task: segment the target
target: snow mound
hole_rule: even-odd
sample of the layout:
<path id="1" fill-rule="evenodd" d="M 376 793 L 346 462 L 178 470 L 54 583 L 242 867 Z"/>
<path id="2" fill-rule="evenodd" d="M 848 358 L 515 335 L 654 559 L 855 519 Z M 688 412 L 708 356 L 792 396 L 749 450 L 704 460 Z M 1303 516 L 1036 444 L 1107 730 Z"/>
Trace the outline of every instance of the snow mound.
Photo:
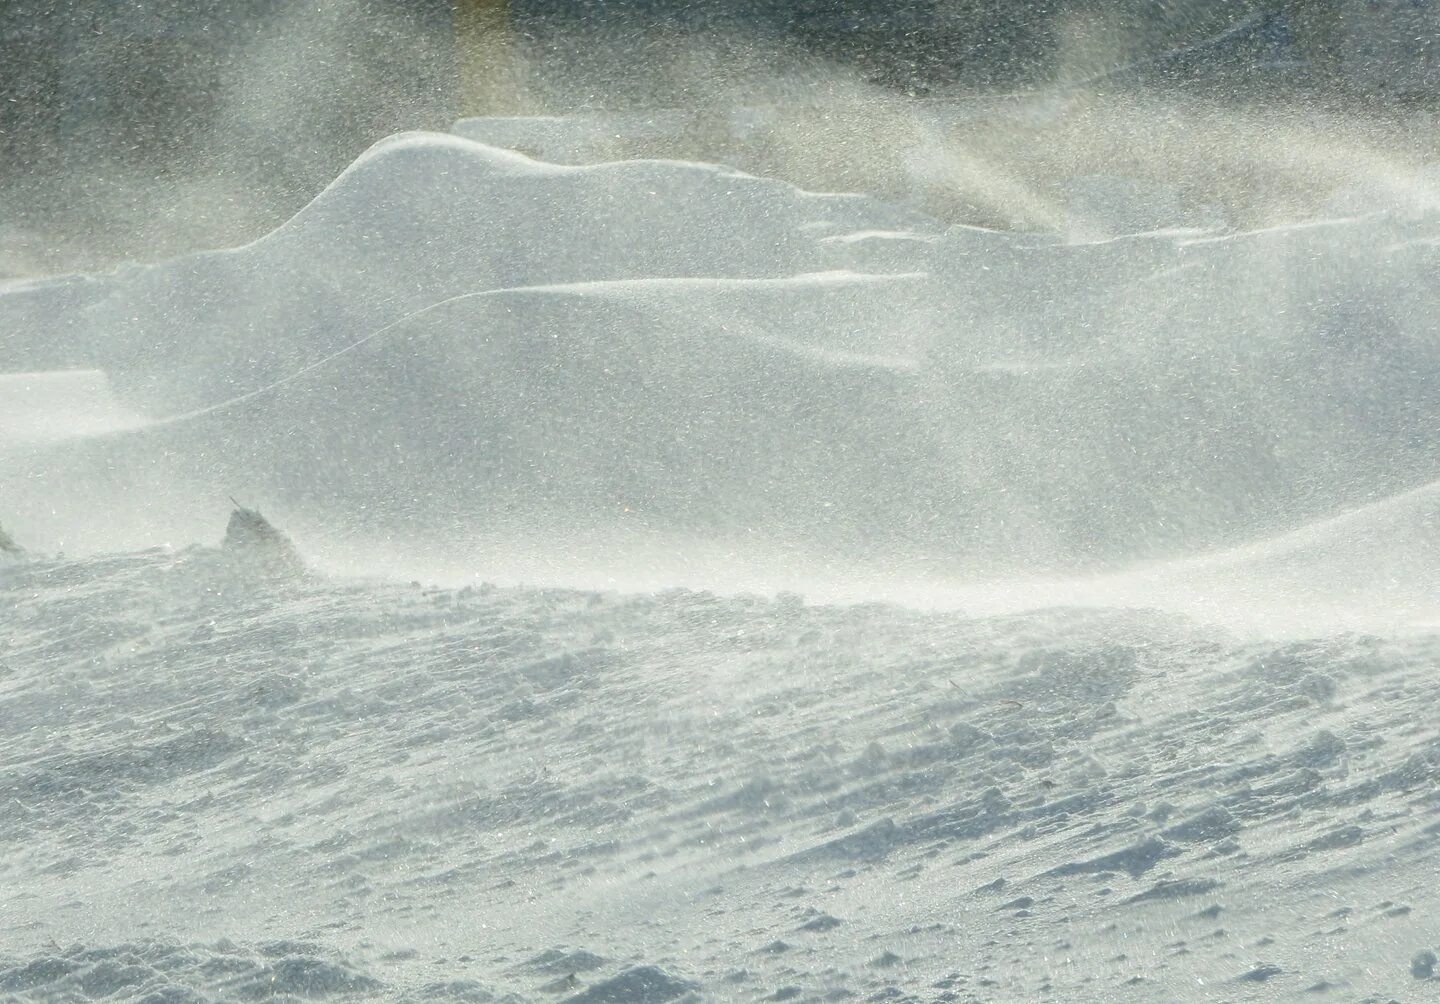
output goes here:
<path id="1" fill-rule="evenodd" d="M 428 531 L 462 564 L 507 550 L 554 564 L 607 547 L 680 553 L 699 540 L 726 554 L 828 556 L 908 574 L 920 566 L 960 578 L 1191 555 L 1268 537 L 1440 478 L 1428 432 L 1440 418 L 1440 344 L 1434 286 L 1440 219 L 1410 206 L 1228 235 L 1165 230 L 1074 245 L 1059 237 L 943 227 L 908 210 L 857 196 L 815 194 L 715 166 L 663 160 L 557 165 L 453 136 L 410 133 L 378 143 L 282 228 L 249 246 L 93 276 L 18 285 L 0 294 L 0 368 L 103 368 L 117 401 L 144 428 L 98 427 L 49 445 L 13 435 L 6 458 L 23 488 L 6 515 L 22 534 L 86 551 L 192 540 L 212 516 L 201 499 L 216 481 L 273 501 L 297 528 L 326 527 L 339 539 L 392 539 L 397 553 L 436 553 Z M 164 499 L 165 527 L 150 515 Z"/>
<path id="2" fill-rule="evenodd" d="M 114 373 L 182 371 L 185 378 L 166 382 L 163 396 L 139 379 L 126 385 L 135 401 L 172 410 L 209 404 L 238 390 L 252 389 L 334 352 L 363 335 L 446 298 L 479 290 L 603 280 L 679 277 L 772 277 L 826 269 L 834 259 L 817 240 L 831 231 L 920 224 L 919 216 L 862 198 L 806 194 L 782 183 L 697 164 L 641 160 L 568 169 L 451 136 L 416 133 L 382 140 L 290 221 L 255 244 L 82 280 L 41 284 L 0 295 L 0 370 L 61 368 L 80 358 Z"/>

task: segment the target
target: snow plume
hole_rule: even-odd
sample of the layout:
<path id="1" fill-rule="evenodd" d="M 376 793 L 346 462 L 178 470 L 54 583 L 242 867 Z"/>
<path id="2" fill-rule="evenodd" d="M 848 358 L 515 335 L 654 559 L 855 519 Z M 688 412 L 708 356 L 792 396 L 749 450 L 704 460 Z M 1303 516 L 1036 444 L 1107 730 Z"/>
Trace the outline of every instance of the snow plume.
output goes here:
<path id="1" fill-rule="evenodd" d="M 5 91 L 18 127 L 6 130 L 7 156 L 0 160 L 0 194 L 8 210 L 0 224 L 0 279 L 161 258 L 193 250 L 233 245 L 259 236 L 291 215 L 371 143 L 402 128 L 441 128 L 458 113 L 453 22 L 445 1 L 398 4 L 383 0 L 333 0 L 302 4 L 237 4 L 221 0 L 146 0 L 129 4 L 15 4 L 6 14 L 0 56 L 11 76 Z M 27 87 L 26 69 L 40 75 Z"/>
<path id="2" fill-rule="evenodd" d="M 590 149 L 612 159 L 663 156 L 724 163 L 814 189 L 874 192 L 910 202 L 952 222 L 1092 234 L 1101 222 L 1075 213 L 1073 178 L 1135 178 L 1175 195 L 1186 219 L 1259 226 L 1313 214 L 1337 184 L 1414 190 L 1418 171 L 1435 153 L 1424 113 L 1365 105 L 1341 108 L 1293 96 L 1260 102 L 1223 86 L 1186 92 L 1115 72 L 1160 44 L 1129 26 L 1097 22 L 1098 15 L 1000 17 L 1002 30 L 1025 28 L 1036 38 L 1001 61 L 993 24 L 972 24 L 950 50 L 936 41 L 921 60 L 904 56 L 926 31 L 906 31 L 905 16 L 846 33 L 840 47 L 803 43 L 806 33 L 706 11 L 701 4 L 657 28 L 651 4 L 627 21 L 605 4 L 547 5 L 549 14 L 529 18 L 519 4 L 497 79 L 476 83 L 468 30 L 442 1 L 400 4 L 379 0 L 329 0 L 320 4 L 280 5 L 254 18 L 212 1 L 173 16 L 156 3 L 93 14 L 95 31 L 72 33 L 59 12 L 26 44 L 67 61 L 69 88 L 37 87 L 45 122 L 0 188 L 12 210 L 0 242 L 0 276 L 30 275 L 233 245 L 260 236 L 292 214 L 372 142 L 403 129 L 440 129 L 458 116 L 549 116 L 581 121 Z M 1212 12 L 1190 11 L 1197 40 L 1245 17 L 1223 5 Z"/>
<path id="3" fill-rule="evenodd" d="M 952 223 L 1087 235 L 1110 227 L 1073 196 L 1076 179 L 1124 179 L 1165 194 L 1168 205 L 1142 230 L 1194 224 L 1251 229 L 1322 215 L 1336 189 L 1378 190 L 1382 199 L 1435 200 L 1436 182 L 1424 169 L 1437 158 L 1430 112 L 1345 92 L 1337 83 L 1296 91 L 1261 77 L 1185 83 L 1167 78 L 1163 68 L 1191 42 L 1199 53 L 1231 31 L 1255 26 L 1256 12 L 1223 6 L 1186 12 L 1193 25 L 1166 41 L 1143 19 L 1090 11 L 1060 15 L 1043 35 L 1044 57 L 1008 63 L 1006 79 L 977 82 L 972 74 L 994 63 L 994 34 L 968 36 L 975 49 L 941 67 L 883 65 L 883 31 L 869 54 L 858 40 L 843 55 L 717 15 L 703 26 L 644 26 L 622 17 L 559 19 L 520 41 L 522 100 L 493 111 L 474 107 L 458 128 L 466 136 L 503 145 L 510 136 L 534 153 L 567 162 L 661 156 L 722 163 L 817 190 L 867 191 L 920 207 Z M 907 14 L 896 11 L 888 30 L 902 32 Z"/>

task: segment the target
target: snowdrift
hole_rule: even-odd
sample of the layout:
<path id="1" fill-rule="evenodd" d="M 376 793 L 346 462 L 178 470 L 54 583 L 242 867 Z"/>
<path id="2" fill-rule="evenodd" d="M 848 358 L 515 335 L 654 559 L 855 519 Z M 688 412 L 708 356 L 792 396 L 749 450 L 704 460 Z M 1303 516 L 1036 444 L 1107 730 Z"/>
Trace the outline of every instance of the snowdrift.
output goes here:
<path id="1" fill-rule="evenodd" d="M 1440 481 L 1279 536 L 1136 575 L 1123 583 L 1122 589 L 1132 595 L 1163 596 L 1165 606 L 1277 633 L 1298 629 L 1313 632 L 1344 630 L 1393 631 L 1440 623 Z"/>
<path id="2" fill-rule="evenodd" d="M 1423 201 L 1254 233 L 1148 232 L 1088 243 L 939 225 L 866 198 L 818 195 L 712 166 L 654 161 L 560 167 L 452 137 L 409 135 L 381 143 L 285 226 L 255 244 L 145 267 L 6 286 L 0 305 L 0 520 L 30 552 L 0 565 L 4 660 L 0 668 L 0 994 L 19 999 L 769 1000 L 863 998 L 1094 999 L 1134 992 L 1148 999 L 1265 998 L 1339 989 L 1374 1000 L 1435 977 L 1440 930 L 1433 915 L 1440 744 L 1434 730 L 1440 549 L 1438 220 Z M 742 593 L 767 563 L 796 587 L 830 576 L 805 598 Z M 468 584 L 455 590 L 398 582 L 449 569 Z M 817 605 L 841 581 L 862 606 Z M 1297 604 L 1321 638 L 1294 641 Z M 372 581 L 327 576 L 350 557 Z"/>
<path id="3" fill-rule="evenodd" d="M 85 359 L 112 372 L 184 370 L 152 404 L 160 408 L 213 403 L 217 396 L 262 385 L 408 314 L 455 295 L 479 290 L 597 280 L 689 276 L 770 277 L 825 269 L 832 258 L 818 239 L 830 232 L 902 223 L 913 215 L 857 197 L 808 195 L 782 183 L 748 178 L 715 166 L 639 161 L 568 169 L 452 137 L 411 133 L 374 146 L 291 221 L 255 244 L 157 265 L 122 269 L 110 276 L 34 284 L 0 297 L 2 369 L 55 369 Z"/>
<path id="4" fill-rule="evenodd" d="M 209 526 L 226 491 L 268 500 L 295 526 L 379 526 L 386 536 L 573 542 L 577 535 L 719 541 L 962 572 L 1101 564 L 1199 551 L 1272 535 L 1440 477 L 1428 431 L 1440 416 L 1435 275 L 1440 221 L 1415 206 L 1236 235 L 1169 230 L 1088 243 L 941 225 L 864 197 L 815 194 L 714 166 L 652 160 L 563 167 L 454 137 L 410 133 L 378 144 L 283 228 L 246 247 L 111 273 L 19 285 L 0 295 L 0 369 L 103 368 L 126 412 L 142 413 L 150 427 L 41 449 L 0 434 L 26 489 L 12 505 L 27 539 L 65 539 L 69 546 L 143 546 Z M 65 499 L 99 494 L 111 511 L 100 529 Z M 161 497 L 172 531 L 157 536 L 155 520 L 119 514 Z"/>

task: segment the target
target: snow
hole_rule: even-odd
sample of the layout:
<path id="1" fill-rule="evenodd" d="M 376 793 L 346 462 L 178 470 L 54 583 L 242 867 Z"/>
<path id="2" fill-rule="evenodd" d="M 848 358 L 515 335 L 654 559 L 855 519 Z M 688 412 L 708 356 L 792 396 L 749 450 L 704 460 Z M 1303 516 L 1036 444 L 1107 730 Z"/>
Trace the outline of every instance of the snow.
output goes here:
<path id="1" fill-rule="evenodd" d="M 410 133 L 377 144 L 282 228 L 244 247 L 0 288 L 0 522 L 25 550 L 0 562 L 0 993 L 7 1000 L 353 999 L 487 1001 L 1276 999 L 1324 989 L 1344 999 L 1407 999 L 1434 977 L 1440 940 L 1432 890 L 1440 828 L 1440 740 L 1432 727 L 1440 602 L 1436 252 L 1440 218 L 1419 180 L 1335 194 L 1336 215 L 1243 233 L 1186 228 L 1168 191 L 1123 179 L 1077 179 L 1091 235 L 956 228 L 875 198 L 817 193 L 716 165 L 575 155 L 564 166 L 459 136 Z M 493 121 L 475 136 L 523 145 Z"/>
<path id="2" fill-rule="evenodd" d="M 0 374 L 0 448 L 48 445 L 70 438 L 81 438 L 141 428 L 150 423 L 146 417 L 123 406 L 116 398 L 106 374 L 99 370 Z"/>
<path id="3" fill-rule="evenodd" d="M 443 552 L 470 566 L 516 542 L 557 562 L 616 537 L 726 539 L 751 563 L 778 549 L 887 569 L 944 559 L 959 577 L 1190 555 L 1277 534 L 1440 476 L 1418 432 L 1440 414 L 1434 380 L 1433 213 L 1383 212 L 1203 238 L 1176 226 L 1076 246 L 1060 236 L 946 227 L 909 209 L 855 196 L 816 194 L 712 165 L 647 160 L 560 167 L 454 136 L 408 133 L 376 145 L 283 228 L 251 245 L 98 276 L 33 283 L 0 295 L 0 365 L 10 370 L 103 369 L 120 408 L 150 427 L 17 461 L 36 489 L 10 504 L 17 530 L 75 551 L 197 540 L 229 491 L 266 498 L 289 523 L 326 530 L 328 555 L 359 533 L 395 538 L 432 565 L 441 547 L 424 530 L 460 517 L 475 533 L 459 543 L 447 532 Z M 170 521 L 118 535 L 57 503 L 103 476 L 116 487 L 116 510 L 164 495 Z M 1343 474 L 1380 453 L 1392 461 L 1359 479 Z"/>
<path id="4" fill-rule="evenodd" d="M 948 988 L 982 999 L 1115 994 L 1135 978 L 1170 1000 L 1240 995 L 1259 967 L 1287 994 L 1327 980 L 1355 995 L 1404 992 L 1413 959 L 1440 938 L 1427 904 L 1437 836 L 1436 735 L 1422 724 L 1436 697 L 1433 636 L 1249 643 L 1159 612 L 1059 610 L 993 618 L 673 590 L 643 595 L 487 587 L 452 590 L 315 578 L 275 582 L 238 579 L 224 552 L 190 550 L 9 566 L 0 575 L 9 624 L 3 702 L 6 898 L 0 909 L 10 954 L 0 985 L 35 1000 L 85 981 L 230 999 L 237 983 L 278 968 L 308 996 L 350 997 L 373 984 L 385 999 L 488 992 L 538 1000 L 559 982 L 582 999 L 755 999 L 795 985 L 802 999 Z M 103 957 L 130 969 L 96 973 Z"/>

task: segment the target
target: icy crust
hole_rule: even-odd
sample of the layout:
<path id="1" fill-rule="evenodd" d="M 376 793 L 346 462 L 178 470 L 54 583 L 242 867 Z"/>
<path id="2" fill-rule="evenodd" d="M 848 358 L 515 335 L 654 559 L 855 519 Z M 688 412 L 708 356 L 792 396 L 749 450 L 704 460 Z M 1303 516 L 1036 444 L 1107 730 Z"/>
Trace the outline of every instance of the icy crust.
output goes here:
<path id="1" fill-rule="evenodd" d="M 0 571 L 7 646 L 0 667 L 0 921 L 6 992 L 56 1000 L 90 980 L 125 999 L 124 980 L 167 981 L 203 999 L 236 999 L 274 974 L 295 994 L 380 995 L 383 999 L 818 1000 L 833 996 L 1090 1000 L 1133 991 L 1146 1000 L 1271 999 L 1325 984 L 1355 999 L 1401 999 L 1434 973 L 1433 873 L 1440 862 L 1440 739 L 1424 724 L 1439 695 L 1440 638 L 1344 635 L 1288 644 L 1243 642 L 1173 617 L 1139 611 L 1057 610 L 990 618 L 679 591 L 642 595 L 483 587 L 456 591 L 312 579 L 205 586 L 205 551 L 21 564 Z M 137 930 L 184 931 L 183 943 L 313 941 L 326 950 L 240 950 L 234 971 L 225 951 L 136 945 Z M 116 962 L 47 944 L 116 947 Z"/>

